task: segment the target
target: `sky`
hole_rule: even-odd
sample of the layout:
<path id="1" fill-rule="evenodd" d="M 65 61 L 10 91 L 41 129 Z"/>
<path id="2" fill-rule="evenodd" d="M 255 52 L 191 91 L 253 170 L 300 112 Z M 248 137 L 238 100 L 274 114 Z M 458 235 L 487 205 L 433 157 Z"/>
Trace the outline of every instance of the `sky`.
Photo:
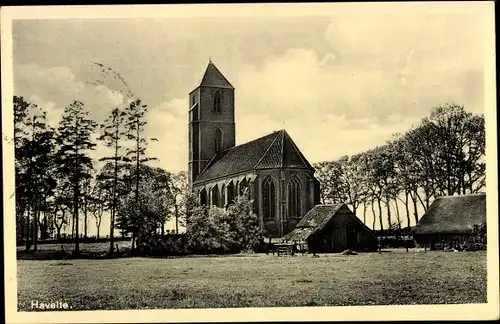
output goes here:
<path id="1" fill-rule="evenodd" d="M 414 10 L 386 10 L 362 13 L 358 10 L 319 13 L 315 15 L 277 15 L 265 14 L 236 17 L 225 14 L 222 7 L 219 16 L 94 19 L 59 19 L 15 20 L 12 25 L 13 51 L 14 93 L 48 110 L 49 121 L 56 126 L 64 108 L 74 100 L 82 100 L 94 119 L 101 122 L 108 116 L 112 108 L 126 104 L 127 100 L 123 84 L 109 76 L 103 76 L 92 62 L 98 62 L 119 73 L 134 96 L 140 98 L 149 107 L 147 135 L 160 141 L 150 143 L 148 154 L 159 158 L 157 165 L 173 172 L 187 169 L 188 145 L 188 93 L 197 87 L 210 58 L 236 89 L 236 143 L 241 144 L 280 129 L 285 129 L 311 163 L 334 159 L 344 155 L 355 154 L 385 143 L 394 133 L 403 132 L 429 114 L 433 107 L 447 103 L 461 104 L 470 112 L 483 113 L 485 109 L 484 50 L 488 43 L 484 16 L 473 10 L 447 14 Z M 99 157 L 107 153 L 100 147 L 93 155 Z"/>

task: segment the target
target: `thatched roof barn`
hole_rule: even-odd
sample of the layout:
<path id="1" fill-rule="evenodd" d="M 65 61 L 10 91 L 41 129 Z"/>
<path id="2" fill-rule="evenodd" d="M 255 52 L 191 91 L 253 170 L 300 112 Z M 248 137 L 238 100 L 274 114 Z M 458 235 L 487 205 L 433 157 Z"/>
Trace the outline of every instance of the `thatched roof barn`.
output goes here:
<path id="1" fill-rule="evenodd" d="M 345 204 L 337 204 L 335 205 L 317 205 L 306 214 L 299 222 L 294 230 L 283 237 L 283 241 L 307 244 L 309 252 L 319 253 L 340 252 L 349 249 L 360 251 L 375 251 L 377 247 L 376 235 L 365 225 L 361 221 Z"/>
<path id="2" fill-rule="evenodd" d="M 448 196 L 436 198 L 427 211 L 414 228 L 414 236 L 418 245 L 423 246 L 431 246 L 437 243 L 452 243 L 453 245 L 460 244 L 466 241 L 470 236 L 475 227 L 486 224 L 486 195 L 482 193 L 478 194 L 457 196 Z"/>

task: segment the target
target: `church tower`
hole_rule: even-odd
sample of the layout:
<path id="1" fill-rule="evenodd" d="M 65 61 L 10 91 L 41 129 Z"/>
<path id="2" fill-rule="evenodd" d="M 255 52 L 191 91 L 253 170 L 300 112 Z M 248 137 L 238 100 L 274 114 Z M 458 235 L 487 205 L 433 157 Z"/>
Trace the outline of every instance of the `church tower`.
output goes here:
<path id="1" fill-rule="evenodd" d="M 210 60 L 203 77 L 200 85 L 189 94 L 189 162 L 188 179 L 190 191 L 192 189 L 192 185 L 196 178 L 204 169 L 213 157 L 219 152 L 226 150 L 235 146 L 235 125 L 234 88 Z"/>

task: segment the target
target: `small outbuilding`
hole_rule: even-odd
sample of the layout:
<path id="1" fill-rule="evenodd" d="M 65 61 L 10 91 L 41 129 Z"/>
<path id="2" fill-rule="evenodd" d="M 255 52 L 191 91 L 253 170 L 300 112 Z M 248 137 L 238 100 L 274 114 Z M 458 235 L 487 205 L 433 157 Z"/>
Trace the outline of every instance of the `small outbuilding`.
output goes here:
<path id="1" fill-rule="evenodd" d="M 283 237 L 282 240 L 287 242 L 307 245 L 307 250 L 312 253 L 324 253 L 341 252 L 348 249 L 359 251 L 377 251 L 377 240 L 375 235 L 344 203 L 332 205 L 317 205 L 306 214 L 299 222 L 294 230 Z"/>
<path id="2" fill-rule="evenodd" d="M 422 217 L 413 230 L 416 243 L 422 247 L 432 247 L 438 244 L 443 245 L 459 246 L 470 240 L 475 228 L 486 225 L 486 194 L 476 194 L 457 196 L 446 196 L 436 198 L 427 211 Z"/>

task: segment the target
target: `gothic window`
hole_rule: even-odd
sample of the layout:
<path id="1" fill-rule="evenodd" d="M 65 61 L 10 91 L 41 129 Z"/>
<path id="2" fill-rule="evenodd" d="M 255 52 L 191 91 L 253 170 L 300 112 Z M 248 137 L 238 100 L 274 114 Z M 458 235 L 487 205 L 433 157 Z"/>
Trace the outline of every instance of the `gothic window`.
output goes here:
<path id="1" fill-rule="evenodd" d="M 233 182 L 232 181 L 228 184 L 227 189 L 227 199 L 228 203 L 232 203 L 234 199 L 235 195 L 234 196 L 234 191 L 235 191 Z"/>
<path id="2" fill-rule="evenodd" d="M 220 92 L 218 90 L 214 95 L 214 113 L 219 114 L 222 112 L 222 96 Z"/>
<path id="3" fill-rule="evenodd" d="M 301 195 L 300 184 L 299 180 L 295 177 L 293 177 L 290 181 L 288 187 L 288 207 L 289 217 L 300 217 L 301 215 Z"/>
<path id="4" fill-rule="evenodd" d="M 222 184 L 221 188 L 221 192 L 220 203 L 223 208 L 226 204 L 226 199 L 225 201 L 226 195 L 226 191 L 225 193 L 226 189 L 225 184 Z"/>
<path id="5" fill-rule="evenodd" d="M 203 205 L 207 205 L 207 193 L 204 187 L 200 192 L 200 204 Z"/>
<path id="6" fill-rule="evenodd" d="M 214 143 L 215 152 L 218 152 L 222 150 L 223 141 L 223 137 L 221 129 L 220 130 L 219 128 L 215 130 Z"/>
<path id="7" fill-rule="evenodd" d="M 263 216 L 264 220 L 274 220 L 276 215 L 275 216 L 276 210 L 276 191 L 274 182 L 271 177 L 267 177 L 263 183 L 262 193 L 263 197 Z"/>
<path id="8" fill-rule="evenodd" d="M 219 194 L 218 185 L 215 185 L 211 190 L 211 205 L 220 207 L 219 197 Z"/>
<path id="9" fill-rule="evenodd" d="M 246 179 L 244 179 L 240 182 L 239 187 L 239 195 L 243 195 L 244 194 L 248 187 L 248 185 Z"/>

